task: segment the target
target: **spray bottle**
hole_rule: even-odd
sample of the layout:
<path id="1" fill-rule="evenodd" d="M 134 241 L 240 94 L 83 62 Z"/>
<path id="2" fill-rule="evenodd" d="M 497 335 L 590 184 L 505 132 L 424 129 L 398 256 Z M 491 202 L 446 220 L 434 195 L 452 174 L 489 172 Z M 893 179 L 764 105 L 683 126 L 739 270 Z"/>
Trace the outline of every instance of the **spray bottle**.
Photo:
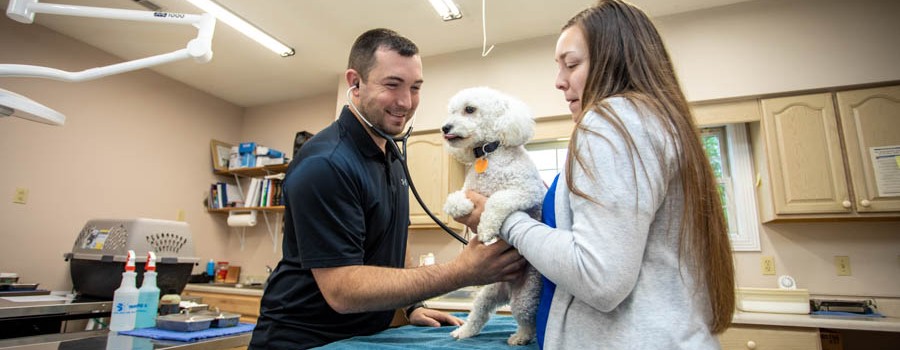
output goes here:
<path id="1" fill-rule="evenodd" d="M 110 331 L 125 331 L 134 329 L 135 318 L 139 294 L 138 290 L 135 286 L 136 273 L 135 272 L 135 254 L 133 250 L 129 250 L 125 267 L 125 271 L 122 275 L 122 279 L 120 287 L 114 293 L 112 312 L 109 327 Z"/>
<path id="2" fill-rule="evenodd" d="M 143 275 L 143 281 L 139 291 L 138 306 L 135 322 L 135 328 L 145 328 L 154 327 L 156 323 L 157 313 L 159 304 L 160 290 L 157 286 L 156 255 L 152 252 L 148 252 L 147 262 L 145 266 L 145 271 Z"/>

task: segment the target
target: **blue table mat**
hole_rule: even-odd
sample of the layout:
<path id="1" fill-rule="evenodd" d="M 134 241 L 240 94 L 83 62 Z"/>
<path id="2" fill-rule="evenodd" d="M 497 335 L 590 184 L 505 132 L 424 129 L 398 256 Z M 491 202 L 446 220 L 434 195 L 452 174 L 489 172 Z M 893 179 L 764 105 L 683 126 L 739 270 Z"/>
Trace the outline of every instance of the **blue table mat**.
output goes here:
<path id="1" fill-rule="evenodd" d="M 424 348 L 431 349 L 499 349 L 538 350 L 538 345 L 534 342 L 524 346 L 509 346 L 506 342 L 508 337 L 515 332 L 517 326 L 513 317 L 509 315 L 498 315 L 494 314 L 479 335 L 467 339 L 457 340 L 450 336 L 450 332 L 456 329 L 456 326 L 429 327 L 422 327 L 410 325 L 389 329 L 373 335 L 354 337 L 329 344 L 315 349 L 331 350 L 356 349 L 383 349 L 387 350 L 398 349 Z M 466 319 L 468 313 L 453 313 L 453 315 L 462 319 Z"/>
<path id="2" fill-rule="evenodd" d="M 161 340 L 171 340 L 185 342 L 192 342 L 197 340 L 224 336 L 250 332 L 254 329 L 255 325 L 248 323 L 240 323 L 234 327 L 216 328 L 211 328 L 204 330 L 189 332 L 182 332 L 160 329 L 155 327 L 151 328 L 135 329 L 136 330 L 118 332 L 119 334 L 132 336 L 143 337 Z"/>

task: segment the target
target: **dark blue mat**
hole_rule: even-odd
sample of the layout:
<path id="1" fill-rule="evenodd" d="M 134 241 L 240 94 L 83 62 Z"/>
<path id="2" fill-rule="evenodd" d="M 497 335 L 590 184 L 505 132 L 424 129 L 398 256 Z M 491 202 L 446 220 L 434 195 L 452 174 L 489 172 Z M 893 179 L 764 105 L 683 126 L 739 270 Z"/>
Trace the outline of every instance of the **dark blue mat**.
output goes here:
<path id="1" fill-rule="evenodd" d="M 171 340 L 185 342 L 191 342 L 203 339 L 237 334 L 251 332 L 256 325 L 247 323 L 240 323 L 234 327 L 218 328 L 210 328 L 205 330 L 190 332 L 182 332 L 159 329 L 160 328 L 145 328 L 128 331 L 118 332 L 119 334 L 163 340 Z"/>
<path id="2" fill-rule="evenodd" d="M 325 350 L 390 349 L 409 349 L 413 348 L 442 349 L 501 349 L 534 350 L 538 349 L 536 342 L 523 346 L 510 346 L 505 342 L 509 336 L 514 333 L 517 327 L 514 318 L 509 315 L 493 315 L 480 334 L 474 337 L 461 340 L 456 340 L 449 335 L 457 326 L 445 326 L 436 328 L 428 327 L 406 326 L 389 329 L 374 335 L 355 337 L 336 342 L 317 348 Z M 453 315 L 462 319 L 467 318 L 467 313 L 454 313 Z"/>

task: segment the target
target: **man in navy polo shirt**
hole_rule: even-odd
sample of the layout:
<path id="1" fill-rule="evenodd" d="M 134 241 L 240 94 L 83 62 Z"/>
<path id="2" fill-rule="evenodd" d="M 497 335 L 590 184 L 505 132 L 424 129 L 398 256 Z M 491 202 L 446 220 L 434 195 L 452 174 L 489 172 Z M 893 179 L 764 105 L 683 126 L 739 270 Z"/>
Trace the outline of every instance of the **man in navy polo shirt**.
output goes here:
<path id="1" fill-rule="evenodd" d="M 304 349 L 355 336 L 377 333 L 389 327 L 395 309 L 411 305 L 407 313 L 411 324 L 423 326 L 460 325 L 461 320 L 442 312 L 421 307 L 419 301 L 464 287 L 511 280 L 521 273 L 526 261 L 503 241 L 487 246 L 473 239 L 452 262 L 404 270 L 409 219 L 408 184 L 399 159 L 386 148 L 387 143 L 367 126 L 363 118 L 389 135 L 400 134 L 415 112 L 423 79 L 421 61 L 415 44 L 389 29 L 374 29 L 362 34 L 353 45 L 345 77 L 350 89 L 347 94 L 357 111 L 345 106 L 337 120 L 304 144 L 290 166 L 283 185 L 285 209 L 283 257 L 270 277 L 261 302 L 260 314 L 249 349 Z"/>

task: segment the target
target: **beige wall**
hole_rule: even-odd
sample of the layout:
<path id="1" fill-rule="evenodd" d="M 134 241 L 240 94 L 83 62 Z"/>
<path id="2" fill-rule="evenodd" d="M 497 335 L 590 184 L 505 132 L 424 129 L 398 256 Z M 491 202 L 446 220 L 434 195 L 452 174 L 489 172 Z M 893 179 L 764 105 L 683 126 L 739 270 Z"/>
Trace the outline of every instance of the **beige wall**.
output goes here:
<path id="1" fill-rule="evenodd" d="M 761 0 L 740 3 L 720 8 L 661 18 L 657 22 L 666 42 L 688 99 L 694 101 L 896 80 L 900 79 L 900 46 L 897 41 L 900 25 L 896 15 L 900 12 L 900 2 L 893 0 L 842 1 L 838 0 Z"/>
<path id="2" fill-rule="evenodd" d="M 209 185 L 212 181 L 209 139 L 236 140 L 241 130 L 241 108 L 149 71 L 143 70 L 80 83 L 68 83 L 42 79 L 0 78 L 0 87 L 26 96 L 66 114 L 65 126 L 55 127 L 16 118 L 0 118 L 0 259 L 0 271 L 19 272 L 22 282 L 41 283 L 42 289 L 71 290 L 68 266 L 61 256 L 71 250 L 77 235 L 87 220 L 94 218 L 129 218 L 142 217 L 175 220 L 182 209 L 193 233 L 197 257 L 224 256 L 228 237 L 223 221 L 206 213 L 203 202 Z M 119 62 L 117 58 L 40 26 L 19 24 L 2 15 L 0 25 L 0 62 L 39 65 L 74 71 Z M 27 205 L 13 204 L 11 199 L 17 186 L 30 190 Z"/>
<path id="3" fill-rule="evenodd" d="M 240 137 L 240 141 L 253 141 L 265 146 L 277 149 L 288 154 L 293 153 L 293 143 L 296 132 L 307 131 L 315 134 L 330 124 L 335 117 L 333 113 L 334 99 L 330 93 L 324 95 L 255 107 L 247 108 L 243 119 Z M 281 257 L 282 233 L 281 227 L 282 217 L 280 213 L 268 213 L 269 225 L 266 225 L 266 218 L 259 214 L 257 226 L 252 228 L 228 228 L 227 249 L 225 255 L 230 264 L 242 266 L 242 277 L 265 276 L 265 266 L 275 267 Z M 243 247 L 240 237 L 243 231 L 244 238 Z M 273 246 L 272 232 L 276 233 Z M 224 221 L 225 215 L 216 219 Z"/>

